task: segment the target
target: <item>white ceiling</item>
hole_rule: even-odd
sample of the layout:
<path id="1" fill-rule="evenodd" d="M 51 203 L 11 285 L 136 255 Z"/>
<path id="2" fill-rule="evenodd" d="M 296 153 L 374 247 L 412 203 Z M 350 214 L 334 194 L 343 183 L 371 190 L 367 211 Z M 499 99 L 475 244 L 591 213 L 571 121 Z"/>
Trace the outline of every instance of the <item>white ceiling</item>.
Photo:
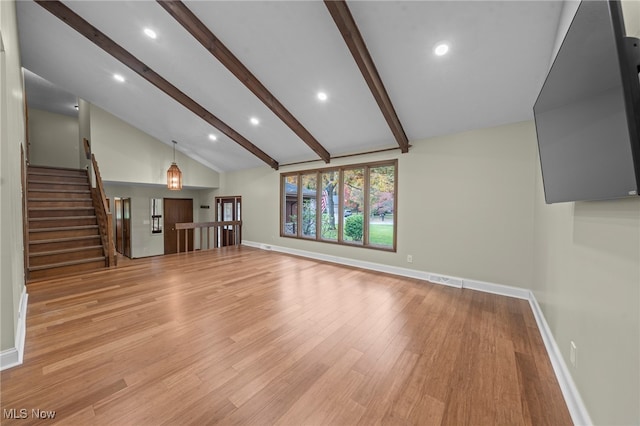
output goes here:
<path id="1" fill-rule="evenodd" d="M 532 107 L 547 72 L 561 10 L 561 1 L 351 1 L 347 2 L 389 94 L 410 143 L 433 136 L 532 119 Z M 326 6 L 320 1 L 188 1 L 187 5 L 333 156 L 398 146 Z M 264 163 L 31 0 L 18 1 L 18 16 L 23 67 L 51 82 L 56 87 L 99 106 L 167 144 L 177 139 L 179 150 L 219 172 L 256 167 Z M 155 1 L 64 1 L 67 6 L 280 163 L 318 159 L 317 155 Z M 438 58 L 431 51 L 438 41 L 448 41 L 451 53 Z M 145 26 L 154 29 L 159 36 L 154 41 L 143 34 Z M 330 97 L 324 104 L 315 98 L 320 89 Z M 113 79 L 114 72 L 126 77 L 125 84 Z M 261 119 L 258 127 L 248 123 L 251 116 Z M 54 95 L 51 103 L 69 101 Z M 211 132 L 219 137 L 215 143 L 207 138 Z"/>

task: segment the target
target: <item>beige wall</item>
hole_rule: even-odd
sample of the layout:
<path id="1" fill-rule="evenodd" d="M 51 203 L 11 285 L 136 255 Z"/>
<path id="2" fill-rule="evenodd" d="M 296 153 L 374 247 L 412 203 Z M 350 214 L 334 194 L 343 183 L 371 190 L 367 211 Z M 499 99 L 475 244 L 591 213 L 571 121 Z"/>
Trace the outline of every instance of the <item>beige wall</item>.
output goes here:
<path id="1" fill-rule="evenodd" d="M 79 130 L 77 143 L 78 147 L 78 164 L 80 168 L 86 168 L 91 164 L 91 160 L 86 158 L 83 139 L 85 138 L 91 142 L 90 123 L 90 104 L 86 101 L 82 99 L 78 99 L 78 124 Z"/>
<path id="2" fill-rule="evenodd" d="M 97 158 L 103 181 L 166 185 L 166 172 L 173 160 L 173 148 L 132 126 L 94 105 L 91 105 L 90 121 L 91 149 Z M 176 151 L 176 162 L 183 173 L 183 186 L 195 188 L 217 188 L 219 183 L 219 173 Z"/>
<path id="3" fill-rule="evenodd" d="M 334 161 L 334 165 L 398 158 L 398 252 L 394 253 L 279 237 L 279 173 L 265 167 L 227 174 L 217 195 L 241 195 L 243 199 L 243 240 L 263 243 L 440 274 L 527 288 L 532 286 L 534 180 L 536 163 L 535 132 L 531 121 L 414 142 L 409 154 L 378 154 Z M 410 253 L 413 257 L 413 264 L 405 261 Z M 305 168 L 324 167 L 320 162 Z M 284 167 L 281 172 L 298 170 Z"/>
<path id="4" fill-rule="evenodd" d="M 626 34 L 637 38 L 640 37 L 640 1 L 636 0 L 623 0 L 621 3 L 622 5 L 625 23 Z"/>
<path id="5" fill-rule="evenodd" d="M 25 126 L 23 85 L 18 41 L 17 26 L 14 2 L 0 1 L 0 32 L 4 49 L 0 54 L 0 351 L 14 348 L 18 323 L 18 316 L 21 296 L 24 289 L 24 273 L 22 225 L 20 148 L 25 142 Z"/>
<path id="6" fill-rule="evenodd" d="M 612 201 L 565 203 L 553 205 L 544 204 L 541 176 L 537 179 L 536 232 L 533 290 L 578 389 L 595 424 L 640 424 L 640 199 L 631 199 Z M 571 367 L 569 356 L 571 340 L 577 345 L 577 367 Z"/>
<path id="7" fill-rule="evenodd" d="M 150 220 L 150 198 L 181 198 L 193 200 L 193 213 L 194 221 L 200 221 L 199 217 L 201 212 L 200 204 L 210 204 L 213 210 L 213 198 L 207 199 L 208 192 L 194 190 L 170 191 L 164 186 L 147 186 L 123 184 L 106 184 L 105 190 L 110 201 L 110 205 L 114 207 L 114 197 L 131 198 L 131 227 L 132 237 L 131 246 L 133 258 L 137 258 L 164 254 L 164 228 L 162 234 L 152 234 Z M 198 231 L 196 231 L 195 248 L 200 248 Z"/>
<path id="8" fill-rule="evenodd" d="M 107 195 L 113 201 L 113 197 L 132 198 L 132 257 L 144 257 L 164 254 L 164 246 L 163 235 L 151 234 L 150 227 L 150 203 L 150 198 L 192 198 L 194 207 L 194 220 L 200 221 L 200 196 L 202 188 L 207 188 L 206 195 L 219 186 L 220 177 L 218 173 L 176 151 L 176 162 L 183 173 L 183 191 L 169 191 L 166 187 L 166 172 L 173 160 L 173 148 L 150 136 L 94 105 L 87 104 L 90 109 L 90 133 L 91 149 L 97 159 Z M 203 203 L 213 206 L 213 199 L 208 201 L 205 197 Z M 195 247 L 199 249 L 199 239 Z"/>
<path id="9" fill-rule="evenodd" d="M 549 205 L 544 203 L 541 173 L 536 168 L 535 245 L 533 290 L 594 424 L 640 424 L 640 198 L 610 201 L 565 203 Z M 638 35 L 640 31 L 640 2 L 623 2 L 626 24 L 628 33 Z M 577 367 L 570 366 L 570 341 L 577 345 Z M 559 38 L 563 38 L 568 22 L 559 31 Z"/>
<path id="10" fill-rule="evenodd" d="M 79 168 L 79 148 L 78 144 L 79 134 L 78 118 L 31 108 L 28 111 L 28 124 L 30 148 L 29 152 L 31 165 L 36 165 L 71 168 Z"/>

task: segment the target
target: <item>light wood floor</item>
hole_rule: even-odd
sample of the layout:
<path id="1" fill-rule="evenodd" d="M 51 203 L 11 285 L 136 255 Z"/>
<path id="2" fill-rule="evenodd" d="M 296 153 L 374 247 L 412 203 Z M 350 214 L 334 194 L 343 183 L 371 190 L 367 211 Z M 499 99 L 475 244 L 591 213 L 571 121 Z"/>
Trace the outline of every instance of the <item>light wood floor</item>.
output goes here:
<path id="1" fill-rule="evenodd" d="M 375 423 L 429 425 L 561 425 L 572 424 L 527 301 L 453 288 L 244 247 L 139 260 L 121 268 L 76 277 L 30 284 L 25 364 L 1 373 L 1 404 L 4 417 L 10 409 L 28 409 L 28 419 L 14 422 L 24 425 L 35 423 L 31 409 L 56 411 L 55 421 L 72 425 L 283 424 L 371 425 Z M 14 423 L 3 417 L 2 425 Z"/>

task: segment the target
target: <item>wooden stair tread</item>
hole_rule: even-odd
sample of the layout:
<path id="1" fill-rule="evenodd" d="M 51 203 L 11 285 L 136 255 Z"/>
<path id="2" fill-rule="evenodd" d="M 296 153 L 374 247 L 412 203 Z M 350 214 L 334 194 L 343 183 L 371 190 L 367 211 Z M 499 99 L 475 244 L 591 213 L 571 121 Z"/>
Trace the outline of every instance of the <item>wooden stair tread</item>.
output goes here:
<path id="1" fill-rule="evenodd" d="M 89 183 L 87 178 L 87 182 L 71 182 L 57 181 L 53 182 L 49 180 L 36 180 L 28 179 L 28 183 L 31 184 L 41 184 L 62 185 L 85 185 L 85 183 L 88 187 Z"/>
<path id="2" fill-rule="evenodd" d="M 77 171 L 75 172 L 72 170 L 44 171 L 32 170 L 27 171 L 28 176 L 43 176 L 66 177 L 71 177 L 75 178 L 80 177 L 80 178 L 89 176 L 85 171 Z"/>
<path id="3" fill-rule="evenodd" d="M 29 172 L 39 172 L 41 171 L 36 169 L 42 169 L 45 171 L 65 171 L 82 172 L 86 172 L 86 169 L 72 168 L 65 167 L 51 166 L 43 166 L 31 164 L 28 167 Z"/>
<path id="4" fill-rule="evenodd" d="M 72 206 L 68 207 L 64 206 L 66 207 L 29 207 L 28 210 L 39 211 L 50 211 L 75 210 L 82 210 L 93 209 L 93 207 Z"/>
<path id="5" fill-rule="evenodd" d="M 49 198 L 33 197 L 29 197 L 28 200 L 30 202 L 81 202 L 92 201 L 92 197 L 80 198 Z"/>
<path id="6" fill-rule="evenodd" d="M 93 200 L 90 198 L 30 198 L 27 200 L 31 203 L 93 203 Z M 51 206 L 54 207 L 56 206 Z"/>
<path id="7" fill-rule="evenodd" d="M 85 259 L 74 260 L 63 262 L 53 264 L 38 266 L 30 266 L 28 271 L 36 271 L 40 270 L 58 268 L 68 266 L 78 265 L 88 263 L 96 262 L 105 260 L 104 256 L 96 257 Z"/>
<path id="8" fill-rule="evenodd" d="M 77 247 L 66 249 L 52 250 L 43 252 L 33 253 L 29 253 L 29 257 L 37 257 L 48 256 L 58 254 L 71 253 L 81 251 L 85 251 L 97 249 L 102 249 L 102 245 L 92 245 L 94 246 L 89 246 Z"/>
<path id="9" fill-rule="evenodd" d="M 48 221 L 59 220 L 72 220 L 91 219 L 95 219 L 97 215 L 83 215 L 81 216 L 59 216 L 45 217 L 29 218 L 30 223 L 31 222 Z"/>
<path id="10" fill-rule="evenodd" d="M 29 232 L 39 233 L 40 232 L 46 232 L 66 230 L 72 230 L 93 229 L 97 229 L 99 225 L 82 225 L 78 226 L 66 226 L 50 228 L 39 228 L 29 229 Z"/>
<path id="11" fill-rule="evenodd" d="M 65 242 L 81 240 L 92 239 L 92 238 L 99 239 L 101 238 L 100 235 L 89 235 L 87 236 L 78 236 L 72 237 L 56 238 L 45 240 L 41 240 L 29 241 L 29 244 L 44 244 L 60 242 Z"/>
<path id="12" fill-rule="evenodd" d="M 28 257 L 28 280 L 58 276 L 102 269 L 108 261 L 104 254 L 102 237 L 100 233 L 99 216 L 94 205 L 93 191 L 88 171 L 83 169 L 29 165 L 27 172 L 28 191 L 26 195 L 29 228 Z"/>
<path id="13" fill-rule="evenodd" d="M 35 192 L 56 193 L 84 193 L 89 194 L 92 192 L 88 189 L 84 190 L 65 189 L 67 190 L 55 189 L 29 189 L 29 192 Z"/>

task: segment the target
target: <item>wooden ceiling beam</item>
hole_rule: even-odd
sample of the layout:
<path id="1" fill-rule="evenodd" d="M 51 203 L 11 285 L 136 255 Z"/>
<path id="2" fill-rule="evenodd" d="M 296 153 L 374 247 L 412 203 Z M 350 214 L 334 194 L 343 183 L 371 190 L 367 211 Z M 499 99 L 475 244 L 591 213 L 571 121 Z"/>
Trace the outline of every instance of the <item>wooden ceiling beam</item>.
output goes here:
<path id="1" fill-rule="evenodd" d="M 162 77 L 126 50 L 59 1 L 41 0 L 35 0 L 38 4 L 81 34 L 125 65 L 182 105 L 222 132 L 231 139 L 276 170 L 279 168 L 279 163 L 236 131 Z"/>
<path id="2" fill-rule="evenodd" d="M 335 22 L 372 93 L 378 104 L 380 109 L 388 124 L 402 152 L 406 153 L 409 149 L 408 139 L 386 90 L 355 21 L 345 1 L 343 0 L 323 0 L 326 6 Z"/>
<path id="3" fill-rule="evenodd" d="M 159 4 L 218 60 L 277 116 L 327 164 L 330 160 L 330 154 L 286 108 L 212 32 L 185 4 L 178 0 L 156 0 Z"/>

